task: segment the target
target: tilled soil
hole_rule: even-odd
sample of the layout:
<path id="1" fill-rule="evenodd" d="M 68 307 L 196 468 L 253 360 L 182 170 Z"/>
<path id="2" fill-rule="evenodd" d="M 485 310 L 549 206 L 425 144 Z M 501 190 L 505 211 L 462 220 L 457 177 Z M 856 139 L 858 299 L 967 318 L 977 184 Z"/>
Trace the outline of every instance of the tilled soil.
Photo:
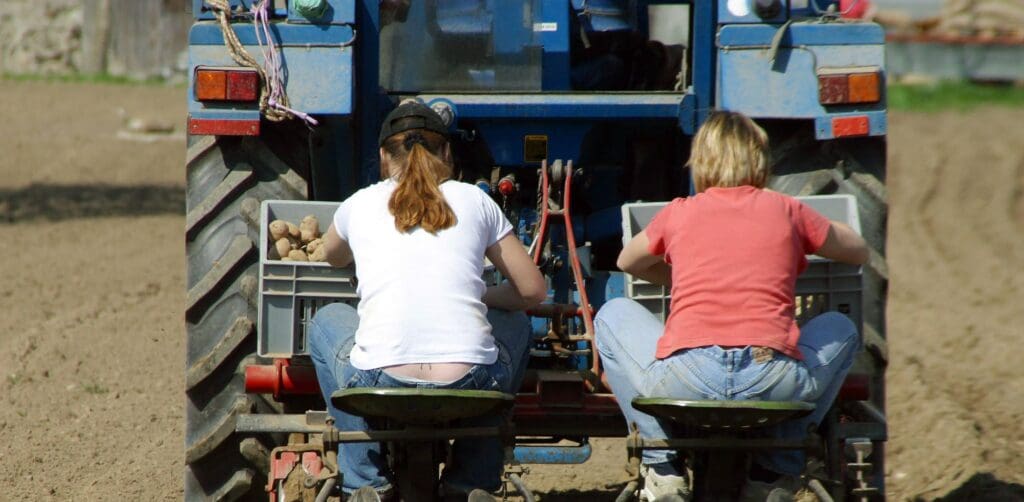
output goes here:
<path id="1" fill-rule="evenodd" d="M 184 394 L 184 138 L 180 133 L 185 113 L 184 90 L 177 88 L 0 82 L 0 250 L 5 257 L 0 266 L 0 484 L 3 500 L 177 500 L 182 498 Z M 1024 500 L 1024 368 L 1016 354 L 1024 339 L 1024 216 L 1024 110 L 985 108 L 965 113 L 891 113 L 889 138 L 890 268 L 888 407 L 890 430 L 887 461 L 888 489 L 890 500 Z M 581 466 L 532 466 L 525 480 L 547 500 L 611 500 L 624 479 L 625 448 L 620 440 L 595 440 L 592 460 Z M 176 125 L 177 134 L 140 135 L 131 128 L 132 119 Z"/>

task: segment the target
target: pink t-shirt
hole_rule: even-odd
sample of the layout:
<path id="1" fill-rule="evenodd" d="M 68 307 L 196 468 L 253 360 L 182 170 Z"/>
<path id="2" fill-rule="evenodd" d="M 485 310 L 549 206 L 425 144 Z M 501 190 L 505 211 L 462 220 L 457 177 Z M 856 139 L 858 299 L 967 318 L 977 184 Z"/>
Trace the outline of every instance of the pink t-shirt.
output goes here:
<path id="1" fill-rule="evenodd" d="M 798 347 L 799 331 L 794 318 L 794 294 L 796 277 L 808 266 L 805 255 L 816 252 L 827 238 L 830 222 L 824 216 L 793 198 L 749 186 L 728 188 L 711 188 L 693 197 L 675 199 L 660 211 L 645 229 L 651 255 L 663 255 L 672 268 L 671 307 L 664 334 L 658 341 L 656 358 L 664 358 L 681 349 L 713 345 L 734 347 L 751 346 L 769 347 L 797 359 L 803 359 Z"/>

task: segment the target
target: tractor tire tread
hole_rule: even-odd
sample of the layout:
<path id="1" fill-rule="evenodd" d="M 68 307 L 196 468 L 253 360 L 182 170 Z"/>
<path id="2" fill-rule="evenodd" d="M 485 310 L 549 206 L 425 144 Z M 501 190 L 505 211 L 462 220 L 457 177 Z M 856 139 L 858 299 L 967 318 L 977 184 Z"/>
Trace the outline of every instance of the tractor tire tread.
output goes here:
<path id="1" fill-rule="evenodd" d="M 264 396 L 244 393 L 244 368 L 251 364 L 266 364 L 266 360 L 256 356 L 256 317 L 258 301 L 258 274 L 259 214 L 261 201 L 271 199 L 306 199 L 307 182 L 260 138 L 190 136 L 188 142 L 186 256 L 188 267 L 186 310 L 187 341 L 186 362 L 185 501 L 265 499 L 264 487 L 267 446 L 281 440 L 273 434 L 248 437 L 250 446 L 243 452 L 243 439 L 235 433 L 235 416 L 244 413 L 281 413 L 281 404 L 269 402 Z M 306 142 L 281 141 L 282 134 L 274 135 L 281 149 L 305 148 Z"/>

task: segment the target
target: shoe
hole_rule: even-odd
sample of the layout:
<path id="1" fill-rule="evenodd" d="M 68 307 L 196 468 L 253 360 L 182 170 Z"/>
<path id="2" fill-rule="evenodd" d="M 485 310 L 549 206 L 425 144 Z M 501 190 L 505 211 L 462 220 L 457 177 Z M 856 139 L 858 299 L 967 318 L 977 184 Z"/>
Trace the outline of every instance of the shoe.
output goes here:
<path id="1" fill-rule="evenodd" d="M 381 502 L 381 497 L 371 486 L 363 486 L 355 491 L 348 497 L 347 502 Z"/>
<path id="2" fill-rule="evenodd" d="M 802 483 L 798 477 L 787 475 L 782 475 L 775 481 L 770 483 L 748 479 L 745 483 L 741 491 L 739 500 L 742 502 L 794 502 L 796 499 L 796 493 L 800 490 Z"/>
<path id="3" fill-rule="evenodd" d="M 441 489 L 441 499 L 445 502 L 493 502 L 499 499 L 485 489 L 455 486 L 447 483 L 443 483 Z"/>
<path id="4" fill-rule="evenodd" d="M 398 499 L 394 490 L 391 485 L 387 485 L 378 491 L 370 486 L 364 486 L 349 494 L 343 494 L 342 499 L 343 502 L 396 502 Z"/>
<path id="5" fill-rule="evenodd" d="M 690 502 L 692 495 L 687 477 L 679 472 L 671 465 L 666 463 L 644 465 L 641 469 L 644 475 L 643 487 L 640 492 L 640 499 L 649 502 Z"/>
<path id="6" fill-rule="evenodd" d="M 487 491 L 480 489 L 475 489 L 470 491 L 467 498 L 467 502 L 495 502 L 499 499 Z"/>

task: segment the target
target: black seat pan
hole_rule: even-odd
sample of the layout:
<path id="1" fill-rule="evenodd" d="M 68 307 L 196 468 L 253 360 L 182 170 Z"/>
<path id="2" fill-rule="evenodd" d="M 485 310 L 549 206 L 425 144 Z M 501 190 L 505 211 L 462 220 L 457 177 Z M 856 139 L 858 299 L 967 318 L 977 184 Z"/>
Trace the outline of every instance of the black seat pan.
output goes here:
<path id="1" fill-rule="evenodd" d="M 354 415 L 371 418 L 386 418 L 409 424 L 432 423 L 440 423 L 498 412 L 510 407 L 514 401 L 514 395 L 496 391 L 407 388 L 351 388 L 337 391 L 331 395 L 331 401 L 337 408 Z"/>
<path id="2" fill-rule="evenodd" d="M 637 397 L 631 403 L 635 409 L 656 417 L 671 420 L 685 425 L 709 429 L 723 430 L 750 429 L 774 425 L 784 421 L 805 416 L 815 409 L 814 404 L 800 401 L 751 401 L 729 400 L 684 400 L 655 397 Z"/>

